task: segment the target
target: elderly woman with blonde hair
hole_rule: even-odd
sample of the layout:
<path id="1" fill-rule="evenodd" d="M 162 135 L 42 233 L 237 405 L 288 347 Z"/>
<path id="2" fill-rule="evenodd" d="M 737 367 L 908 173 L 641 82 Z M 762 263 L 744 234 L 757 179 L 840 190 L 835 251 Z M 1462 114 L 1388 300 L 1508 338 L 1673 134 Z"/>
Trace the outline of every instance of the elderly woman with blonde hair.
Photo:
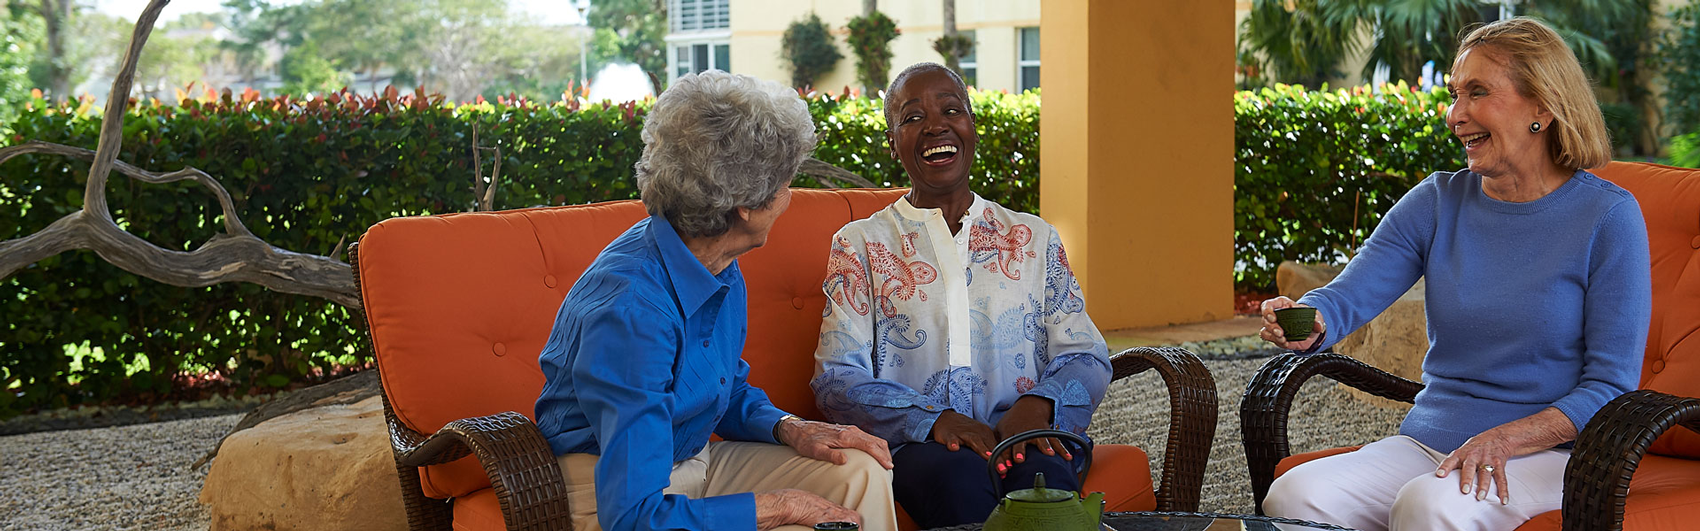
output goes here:
<path id="1" fill-rule="evenodd" d="M 608 245 L 575 283 L 564 300 L 539 361 L 546 381 L 534 415 L 565 474 L 574 529 L 581 531 L 669 529 L 762 530 L 840 521 L 858 522 L 868 531 L 896 528 L 890 482 L 891 456 L 884 442 L 853 427 L 805 421 L 776 408 L 762 390 L 747 383 L 750 366 L 741 359 L 746 319 L 746 287 L 735 258 L 761 245 L 790 200 L 789 183 L 817 142 L 811 116 L 794 90 L 745 76 L 712 71 L 680 78 L 654 102 L 641 134 L 645 147 L 635 171 L 642 200 L 649 214 Z"/>
<path id="2" fill-rule="evenodd" d="M 1334 343 L 1376 316 L 1421 278 L 1425 278 L 1430 348 L 1423 363 L 1424 386 L 1396 435 L 1350 452 L 1303 463 L 1275 481 L 1263 506 L 1268 514 L 1336 523 L 1359 529 L 1513 529 L 1536 514 L 1559 509 L 1569 448 L 1582 427 L 1606 402 L 1636 387 L 1650 316 L 1650 261 L 1645 225 L 1635 198 L 1626 191 L 1585 170 L 1609 163 L 1609 143 L 1598 106 L 1575 56 L 1551 28 L 1530 19 L 1516 18 L 1479 26 L 1463 39 L 1447 85 L 1454 98 L 1445 124 L 1463 144 L 1469 168 L 1432 174 L 1399 200 L 1338 279 L 1294 302 L 1283 297 L 1265 301 L 1263 338 L 1281 347 L 1309 353 Z M 1318 309 L 1309 337 L 1287 342 L 1272 311 L 1296 305 Z"/>

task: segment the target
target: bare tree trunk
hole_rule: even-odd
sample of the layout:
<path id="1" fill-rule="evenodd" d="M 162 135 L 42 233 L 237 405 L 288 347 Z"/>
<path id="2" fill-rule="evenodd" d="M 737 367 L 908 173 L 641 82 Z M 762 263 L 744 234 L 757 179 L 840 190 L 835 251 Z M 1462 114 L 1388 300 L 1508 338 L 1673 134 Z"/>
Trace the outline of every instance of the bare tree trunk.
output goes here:
<path id="1" fill-rule="evenodd" d="M 877 0 L 863 0 L 863 16 L 871 16 L 877 9 Z"/>
<path id="2" fill-rule="evenodd" d="M 70 69 L 65 49 L 66 29 L 74 5 L 72 0 L 41 0 L 39 11 L 45 22 L 48 43 L 49 93 L 50 99 L 57 101 L 69 100 L 70 95 Z"/>
<path id="3" fill-rule="evenodd" d="M 955 0 L 942 0 L 943 8 L 943 33 L 947 42 L 953 42 L 958 34 L 956 23 L 956 7 Z M 960 73 L 960 58 L 953 49 L 950 53 L 943 54 L 946 62 L 945 66 L 952 71 Z"/>
<path id="4" fill-rule="evenodd" d="M 351 308 L 361 308 L 350 265 L 333 258 L 292 252 L 271 246 L 253 235 L 239 219 L 230 194 L 216 179 L 197 169 L 187 168 L 168 173 L 155 173 L 118 161 L 125 114 L 140 54 L 160 12 L 170 0 L 151 0 L 137 21 L 132 40 L 108 96 L 96 150 L 33 141 L 0 149 L 0 163 L 20 154 L 43 153 L 91 160 L 82 209 L 68 214 L 35 234 L 0 242 L 0 281 L 34 262 L 71 250 L 88 249 L 125 271 L 169 284 L 187 287 L 202 287 L 232 281 L 256 283 L 277 291 L 320 297 Z M 225 230 L 195 250 L 186 252 L 161 248 L 118 227 L 111 216 L 106 197 L 106 185 L 113 170 L 145 183 L 164 183 L 194 179 L 213 193 L 220 205 Z"/>

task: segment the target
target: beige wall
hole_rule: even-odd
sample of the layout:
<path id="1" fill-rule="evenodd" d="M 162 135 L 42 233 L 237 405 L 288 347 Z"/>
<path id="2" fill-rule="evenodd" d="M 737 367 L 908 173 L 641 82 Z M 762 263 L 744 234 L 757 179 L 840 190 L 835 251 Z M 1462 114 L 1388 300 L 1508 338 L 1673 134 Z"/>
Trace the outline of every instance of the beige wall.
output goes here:
<path id="1" fill-rule="evenodd" d="M 1043 16 L 1049 30 L 1042 33 L 1042 84 L 1045 88 L 1041 193 L 1041 213 L 1061 231 L 1073 268 L 1085 288 L 1089 311 L 1099 328 L 1110 329 L 1225 319 L 1232 316 L 1233 218 L 1233 35 L 1234 5 L 1227 2 L 1184 0 L 1044 0 Z"/>
<path id="2" fill-rule="evenodd" d="M 789 24 L 813 11 L 832 28 L 844 57 L 835 70 L 815 83 L 819 89 L 837 92 L 848 86 L 857 86 L 854 57 L 845 41 L 845 24 L 853 17 L 860 15 L 862 3 L 858 0 L 731 0 L 731 61 L 734 72 L 784 82 L 790 79 L 790 68 L 780 57 L 780 38 Z M 975 30 L 978 44 L 978 89 L 1014 91 L 1017 87 L 1018 28 L 1040 25 L 1040 2 L 1036 0 L 958 0 L 957 5 L 957 25 L 959 30 Z M 920 62 L 942 62 L 941 56 L 931 49 L 931 41 L 942 35 L 942 3 L 938 0 L 881 0 L 877 8 L 897 22 L 901 35 L 892 42 L 892 76 L 908 65 Z"/>

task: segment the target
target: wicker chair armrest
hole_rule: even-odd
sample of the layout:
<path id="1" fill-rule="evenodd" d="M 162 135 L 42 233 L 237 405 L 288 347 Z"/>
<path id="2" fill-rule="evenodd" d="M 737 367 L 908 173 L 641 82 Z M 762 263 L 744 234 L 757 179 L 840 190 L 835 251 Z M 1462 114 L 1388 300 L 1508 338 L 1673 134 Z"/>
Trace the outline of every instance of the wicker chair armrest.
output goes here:
<path id="1" fill-rule="evenodd" d="M 1198 357 L 1185 349 L 1137 347 L 1123 351 L 1112 358 L 1113 380 L 1117 380 L 1155 368 L 1168 389 L 1171 410 L 1170 423 L 1159 484 L 1155 494 L 1158 511 L 1198 511 L 1206 466 L 1217 423 L 1218 407 L 1217 391 L 1214 379 Z"/>
<path id="2" fill-rule="evenodd" d="M 1563 529 L 1574 531 L 1621 531 L 1627 494 L 1632 476 L 1650 445 L 1665 432 L 1678 426 L 1700 432 L 1700 399 L 1676 396 L 1649 390 L 1638 390 L 1623 395 L 1611 401 L 1597 412 L 1580 433 L 1565 471 L 1562 513 Z"/>
<path id="3" fill-rule="evenodd" d="M 1253 489 L 1254 505 L 1259 515 L 1263 514 L 1261 504 L 1274 478 L 1274 472 L 1280 460 L 1291 455 L 1287 433 L 1287 420 L 1293 400 L 1304 383 L 1314 376 L 1322 375 L 1357 389 L 1385 398 L 1411 403 L 1424 385 L 1375 368 L 1353 358 L 1336 354 L 1308 354 L 1287 353 L 1273 357 L 1261 367 L 1250 382 L 1241 402 L 1242 439 Z"/>
<path id="4" fill-rule="evenodd" d="M 493 415 L 455 420 L 428 437 L 403 425 L 393 414 L 387 415 L 397 465 L 404 475 L 418 467 L 447 463 L 474 454 L 487 473 L 500 505 L 509 530 L 531 530 L 572 529 L 565 481 L 552 450 L 534 423 L 527 417 L 512 411 Z M 414 510 L 409 507 L 411 521 Z"/>

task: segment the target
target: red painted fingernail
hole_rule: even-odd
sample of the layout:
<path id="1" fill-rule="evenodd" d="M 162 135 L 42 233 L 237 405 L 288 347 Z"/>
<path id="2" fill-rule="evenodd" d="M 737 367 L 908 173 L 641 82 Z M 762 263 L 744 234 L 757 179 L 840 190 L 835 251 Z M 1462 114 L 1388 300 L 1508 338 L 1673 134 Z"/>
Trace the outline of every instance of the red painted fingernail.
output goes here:
<path id="1" fill-rule="evenodd" d="M 987 451 L 988 452 L 984 452 L 984 454 L 987 458 L 991 457 L 991 452 Z"/>
<path id="2" fill-rule="evenodd" d="M 1007 467 L 1003 464 L 999 464 L 997 468 L 1001 472 L 1005 471 Z"/>
<path id="3" fill-rule="evenodd" d="M 1024 454 L 1022 453 L 1018 453 L 1016 454 L 1015 455 L 1015 460 L 1019 462 L 1024 460 Z"/>

